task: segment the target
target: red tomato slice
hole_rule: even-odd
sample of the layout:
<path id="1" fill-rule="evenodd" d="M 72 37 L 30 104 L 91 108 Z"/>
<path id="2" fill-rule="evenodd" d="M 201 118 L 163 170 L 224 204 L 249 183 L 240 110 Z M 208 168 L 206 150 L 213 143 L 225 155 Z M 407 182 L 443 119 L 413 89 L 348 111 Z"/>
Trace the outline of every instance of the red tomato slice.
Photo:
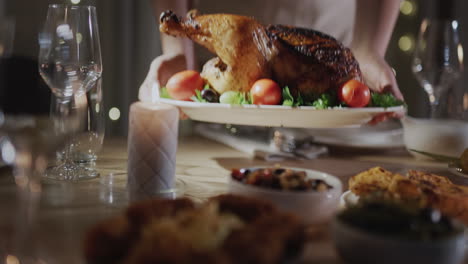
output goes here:
<path id="1" fill-rule="evenodd" d="M 171 98 L 178 100 L 182 100 L 189 101 L 192 96 L 196 95 L 196 90 L 202 90 L 203 88 L 204 82 L 202 78 L 198 72 L 191 70 L 187 70 L 185 71 L 179 72 L 173 75 L 168 81 L 166 85 L 167 92 L 168 92 Z"/>
<path id="2" fill-rule="evenodd" d="M 356 80 L 349 80 L 340 87 L 338 91 L 338 96 L 340 100 L 350 107 L 364 107 L 368 105 L 370 101 L 370 89 L 364 84 Z"/>
<path id="3" fill-rule="evenodd" d="M 250 91 L 252 99 L 252 104 L 265 105 L 275 105 L 280 104 L 282 96 L 282 91 L 280 87 L 277 83 L 270 79 L 260 79 L 253 84 Z"/>

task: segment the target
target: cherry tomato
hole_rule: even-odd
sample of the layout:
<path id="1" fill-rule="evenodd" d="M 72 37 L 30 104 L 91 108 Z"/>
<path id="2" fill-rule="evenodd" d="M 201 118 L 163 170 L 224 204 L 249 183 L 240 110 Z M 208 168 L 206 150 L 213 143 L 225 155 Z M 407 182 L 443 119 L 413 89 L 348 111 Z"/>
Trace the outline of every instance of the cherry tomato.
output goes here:
<path id="1" fill-rule="evenodd" d="M 280 87 L 277 83 L 270 79 L 260 79 L 254 83 L 250 91 L 252 99 L 252 104 L 265 105 L 278 105 L 281 101 L 282 95 L 282 91 Z"/>
<path id="2" fill-rule="evenodd" d="M 369 104 L 370 100 L 370 89 L 364 84 L 356 80 L 349 80 L 341 86 L 338 92 L 338 96 L 340 100 L 350 107 L 363 107 Z"/>
<path id="3" fill-rule="evenodd" d="M 166 88 L 171 98 L 178 100 L 182 100 L 189 101 L 192 96 L 196 95 L 196 90 L 202 90 L 203 88 L 204 82 L 202 78 L 198 72 L 191 70 L 187 70 L 176 73 L 167 81 Z"/>

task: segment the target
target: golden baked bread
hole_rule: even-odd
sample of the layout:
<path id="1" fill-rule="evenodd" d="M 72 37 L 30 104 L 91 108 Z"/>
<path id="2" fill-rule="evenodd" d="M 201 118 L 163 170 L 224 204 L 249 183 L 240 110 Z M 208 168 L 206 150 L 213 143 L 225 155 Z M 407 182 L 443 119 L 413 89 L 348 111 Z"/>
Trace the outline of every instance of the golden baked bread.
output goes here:
<path id="1" fill-rule="evenodd" d="M 412 202 L 421 207 L 431 207 L 439 210 L 448 216 L 453 217 L 461 221 L 465 224 L 468 224 L 468 187 L 453 184 L 449 179 L 441 176 L 420 171 L 413 170 L 409 170 L 406 176 L 388 171 L 380 167 L 375 167 L 351 177 L 349 181 L 349 187 L 352 192 L 361 197 L 378 192 L 388 198 L 401 200 L 407 202 Z"/>
<path id="2" fill-rule="evenodd" d="M 200 263 L 218 263 L 222 264 L 245 263 L 280 263 L 284 260 L 296 256 L 301 251 L 305 238 L 304 228 L 299 219 L 292 215 L 280 212 L 270 204 L 259 200 L 231 195 L 220 195 L 200 205 L 195 205 L 191 200 L 184 198 L 173 200 L 153 200 L 141 202 L 131 206 L 126 210 L 124 215 L 118 216 L 98 224 L 89 231 L 85 239 L 84 248 L 87 263 L 111 264 Z"/>

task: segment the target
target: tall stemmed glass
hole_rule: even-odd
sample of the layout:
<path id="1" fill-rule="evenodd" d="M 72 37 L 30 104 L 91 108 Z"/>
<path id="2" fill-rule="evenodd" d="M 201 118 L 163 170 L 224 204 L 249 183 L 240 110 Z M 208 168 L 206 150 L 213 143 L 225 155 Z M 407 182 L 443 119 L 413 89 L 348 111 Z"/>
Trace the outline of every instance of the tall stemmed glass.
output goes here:
<path id="1" fill-rule="evenodd" d="M 57 99 L 56 112 L 62 115 L 66 115 L 66 109 L 61 108 L 63 104 L 71 101 L 78 105 L 86 103 L 85 93 L 94 86 L 97 81 L 101 78 L 102 68 L 99 34 L 95 7 L 89 6 L 57 5 L 49 5 L 47 17 L 44 28 L 40 36 L 39 70 L 41 75 L 52 91 Z M 65 151 L 62 163 L 47 170 L 46 177 L 58 180 L 79 180 L 93 178 L 99 175 L 95 170 L 75 164 L 70 157 L 70 148 L 74 148 L 71 142 Z"/>
<path id="2" fill-rule="evenodd" d="M 431 118 L 438 118 L 442 117 L 443 111 L 441 108 L 441 98 L 443 98 L 459 78 L 463 69 L 463 49 L 459 37 L 457 20 L 446 18 L 428 18 L 423 20 L 421 24 L 416 48 L 414 54 L 412 68 L 413 72 L 429 97 L 429 101 L 431 106 Z"/>

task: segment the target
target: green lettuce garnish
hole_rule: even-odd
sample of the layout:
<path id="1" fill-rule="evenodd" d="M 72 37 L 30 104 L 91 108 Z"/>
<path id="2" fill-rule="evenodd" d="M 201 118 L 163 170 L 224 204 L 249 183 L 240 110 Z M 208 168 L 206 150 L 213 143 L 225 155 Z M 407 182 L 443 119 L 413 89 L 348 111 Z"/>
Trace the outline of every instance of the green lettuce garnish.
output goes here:
<path id="1" fill-rule="evenodd" d="M 393 94 L 389 93 L 371 93 L 371 101 L 370 106 L 377 107 L 391 107 L 404 105 L 406 104 L 402 101 L 396 98 Z"/>
<path id="2" fill-rule="evenodd" d="M 171 99 L 172 99 L 169 94 L 166 87 L 162 87 L 160 90 L 160 98 Z"/>
<path id="3" fill-rule="evenodd" d="M 325 93 L 323 94 L 321 94 L 317 99 L 312 102 L 312 106 L 316 107 L 318 109 L 326 109 L 335 106 L 337 106 L 336 102 L 336 98 L 331 95 L 332 94 Z"/>
<path id="4" fill-rule="evenodd" d="M 287 106 L 300 106 L 304 105 L 304 100 L 300 93 L 299 92 L 297 98 L 294 98 L 290 92 L 289 87 L 287 86 L 285 86 L 282 91 L 282 95 L 283 101 L 282 105 Z"/>
<path id="5" fill-rule="evenodd" d="M 195 90 L 195 95 L 190 98 L 192 101 L 202 103 L 207 103 L 208 101 L 202 97 L 201 91 L 199 90 Z M 209 84 L 205 84 L 204 88 L 201 90 L 206 90 L 210 89 L 210 88 Z"/>

